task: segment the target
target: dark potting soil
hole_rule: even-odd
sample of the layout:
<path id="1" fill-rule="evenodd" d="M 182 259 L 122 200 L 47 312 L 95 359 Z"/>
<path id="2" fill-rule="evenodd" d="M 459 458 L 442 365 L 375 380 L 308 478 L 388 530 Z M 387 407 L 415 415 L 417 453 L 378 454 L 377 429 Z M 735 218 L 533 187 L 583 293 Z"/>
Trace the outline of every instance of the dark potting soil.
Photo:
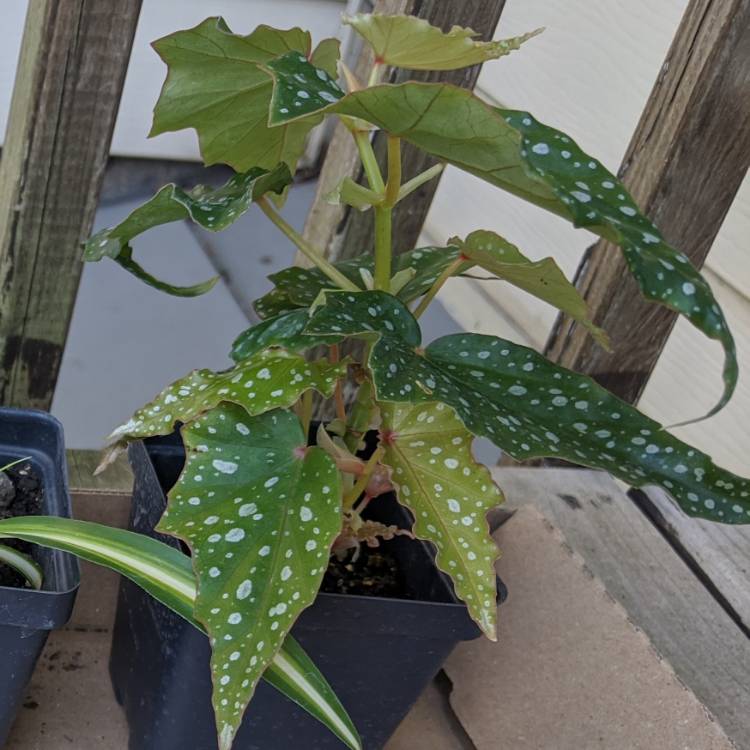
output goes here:
<path id="1" fill-rule="evenodd" d="M 374 549 L 362 544 L 358 557 L 351 554 L 340 561 L 335 555 L 331 559 L 321 587 L 322 591 L 326 593 L 359 595 L 381 597 L 408 598 L 398 566 L 395 558 L 379 549 Z"/>
<path id="2" fill-rule="evenodd" d="M 4 472 L 0 472 L 0 520 L 17 516 L 36 515 L 40 514 L 42 506 L 43 489 L 41 481 L 33 469 L 30 463 L 24 462 L 8 469 Z M 0 586 L 22 588 L 27 585 L 23 576 L 8 566 L 0 563 Z M 34 545 L 18 540 L 6 540 L 1 543 L 27 554 L 32 554 Z"/>

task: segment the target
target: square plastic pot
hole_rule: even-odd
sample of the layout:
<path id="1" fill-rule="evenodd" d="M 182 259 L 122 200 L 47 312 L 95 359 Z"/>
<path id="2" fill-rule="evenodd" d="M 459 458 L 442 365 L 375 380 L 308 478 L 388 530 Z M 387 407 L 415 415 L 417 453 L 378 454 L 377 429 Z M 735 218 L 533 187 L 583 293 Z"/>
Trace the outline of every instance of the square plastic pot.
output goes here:
<path id="1" fill-rule="evenodd" d="M 320 593 L 313 605 L 302 613 L 292 632 L 334 688 L 362 736 L 366 750 L 380 750 L 458 642 L 478 638 L 479 631 L 455 596 L 448 580 L 434 566 L 430 546 L 401 537 L 385 543 L 385 550 L 395 557 L 406 577 L 407 600 Z M 215 750 L 217 746 L 212 709 L 208 638 L 124 578 L 120 588 L 110 667 L 115 692 L 124 707 L 130 730 L 129 750 Z M 339 750 L 345 746 L 328 730 L 269 685 L 261 681 L 234 744 L 237 750 Z M 131 528 L 175 545 L 175 540 L 153 532 L 166 504 L 165 492 L 175 483 L 185 459 L 180 445 L 173 438 L 152 440 L 131 445 L 130 458 L 135 476 Z M 377 499 L 380 521 L 406 523 L 408 517 L 393 497 Z M 505 598 L 505 589 L 498 580 L 499 601 Z"/>
<path id="2" fill-rule="evenodd" d="M 44 581 L 42 590 L 0 587 L 0 726 L 0 748 L 4 744 L 39 656 L 51 630 L 62 627 L 70 617 L 80 581 L 79 567 L 75 558 L 62 552 L 38 547 L 34 556 L 43 568 Z M 41 412 L 0 408 L 0 467 L 15 459 L 28 456 L 43 485 L 42 514 L 69 517 L 71 513 L 62 425 L 50 415 Z"/>

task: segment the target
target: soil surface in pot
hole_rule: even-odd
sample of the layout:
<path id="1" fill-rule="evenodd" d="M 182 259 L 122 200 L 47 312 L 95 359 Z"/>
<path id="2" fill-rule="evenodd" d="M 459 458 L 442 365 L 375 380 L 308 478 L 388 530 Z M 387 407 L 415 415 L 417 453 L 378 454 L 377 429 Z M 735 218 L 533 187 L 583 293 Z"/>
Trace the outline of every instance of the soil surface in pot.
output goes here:
<path id="1" fill-rule="evenodd" d="M 402 576 L 395 558 L 378 548 L 371 548 L 363 544 L 358 555 L 350 554 L 341 561 L 335 555 L 331 559 L 321 587 L 322 592 L 327 593 L 399 598 L 409 598 L 405 590 Z"/>
<path id="2" fill-rule="evenodd" d="M 0 472 L 0 519 L 4 519 L 17 516 L 38 515 L 41 511 L 42 505 L 43 489 L 41 480 L 33 470 L 30 463 L 24 462 L 8 469 L 4 472 Z M 10 567 L 0 563 L 0 586 L 24 588 L 26 584 L 25 579 Z M 28 554 L 32 554 L 34 545 L 18 540 L 3 540 L 3 544 Z"/>

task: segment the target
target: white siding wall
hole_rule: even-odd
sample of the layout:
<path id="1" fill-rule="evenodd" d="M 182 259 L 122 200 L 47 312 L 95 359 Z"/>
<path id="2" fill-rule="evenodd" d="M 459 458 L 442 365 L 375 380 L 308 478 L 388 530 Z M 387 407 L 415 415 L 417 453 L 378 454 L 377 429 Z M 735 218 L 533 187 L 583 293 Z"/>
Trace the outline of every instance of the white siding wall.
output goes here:
<path id="1" fill-rule="evenodd" d="M 657 4 L 643 0 L 508 0 L 496 37 L 510 36 L 544 25 L 547 30 L 511 56 L 486 65 L 479 80 L 479 95 L 510 107 L 531 110 L 537 117 L 570 133 L 579 144 L 616 172 L 688 0 L 663 0 Z M 734 471 L 747 472 L 750 452 L 750 304 L 750 182 L 747 178 L 709 255 L 706 272 L 737 339 L 742 370 L 739 389 L 731 405 L 711 420 L 675 430 L 678 435 L 696 444 Z M 553 254 L 569 277 L 574 273 L 584 249 L 594 240 L 592 235 L 454 169 L 447 170 L 426 223 L 426 238 L 439 244 L 453 234 L 464 234 L 480 227 L 502 233 L 534 259 Z M 721 394 L 721 354 L 718 346 L 707 341 L 682 320 L 676 327 L 640 404 L 653 417 L 669 424 L 705 413 Z M 440 297 L 453 316 L 471 330 L 496 333 L 536 347 L 542 347 L 557 313 L 551 308 L 499 282 L 481 283 L 461 280 L 447 285 Z"/>

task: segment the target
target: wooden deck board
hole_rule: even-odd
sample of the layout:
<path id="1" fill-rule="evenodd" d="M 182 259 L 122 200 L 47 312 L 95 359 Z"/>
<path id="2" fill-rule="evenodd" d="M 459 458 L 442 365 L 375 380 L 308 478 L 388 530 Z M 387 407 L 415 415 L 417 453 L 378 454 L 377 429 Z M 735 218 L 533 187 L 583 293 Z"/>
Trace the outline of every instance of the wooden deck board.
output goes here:
<path id="1" fill-rule="evenodd" d="M 750 725 L 746 710 L 750 703 L 750 641 L 699 579 L 643 513 L 607 475 L 594 471 L 571 469 L 519 469 L 497 468 L 492 473 L 506 495 L 510 509 L 534 504 L 563 533 L 571 547 L 583 557 L 592 574 L 601 580 L 612 597 L 623 605 L 632 621 L 647 634 L 656 649 L 671 665 L 680 679 L 689 686 L 739 747 L 750 747 Z"/>

